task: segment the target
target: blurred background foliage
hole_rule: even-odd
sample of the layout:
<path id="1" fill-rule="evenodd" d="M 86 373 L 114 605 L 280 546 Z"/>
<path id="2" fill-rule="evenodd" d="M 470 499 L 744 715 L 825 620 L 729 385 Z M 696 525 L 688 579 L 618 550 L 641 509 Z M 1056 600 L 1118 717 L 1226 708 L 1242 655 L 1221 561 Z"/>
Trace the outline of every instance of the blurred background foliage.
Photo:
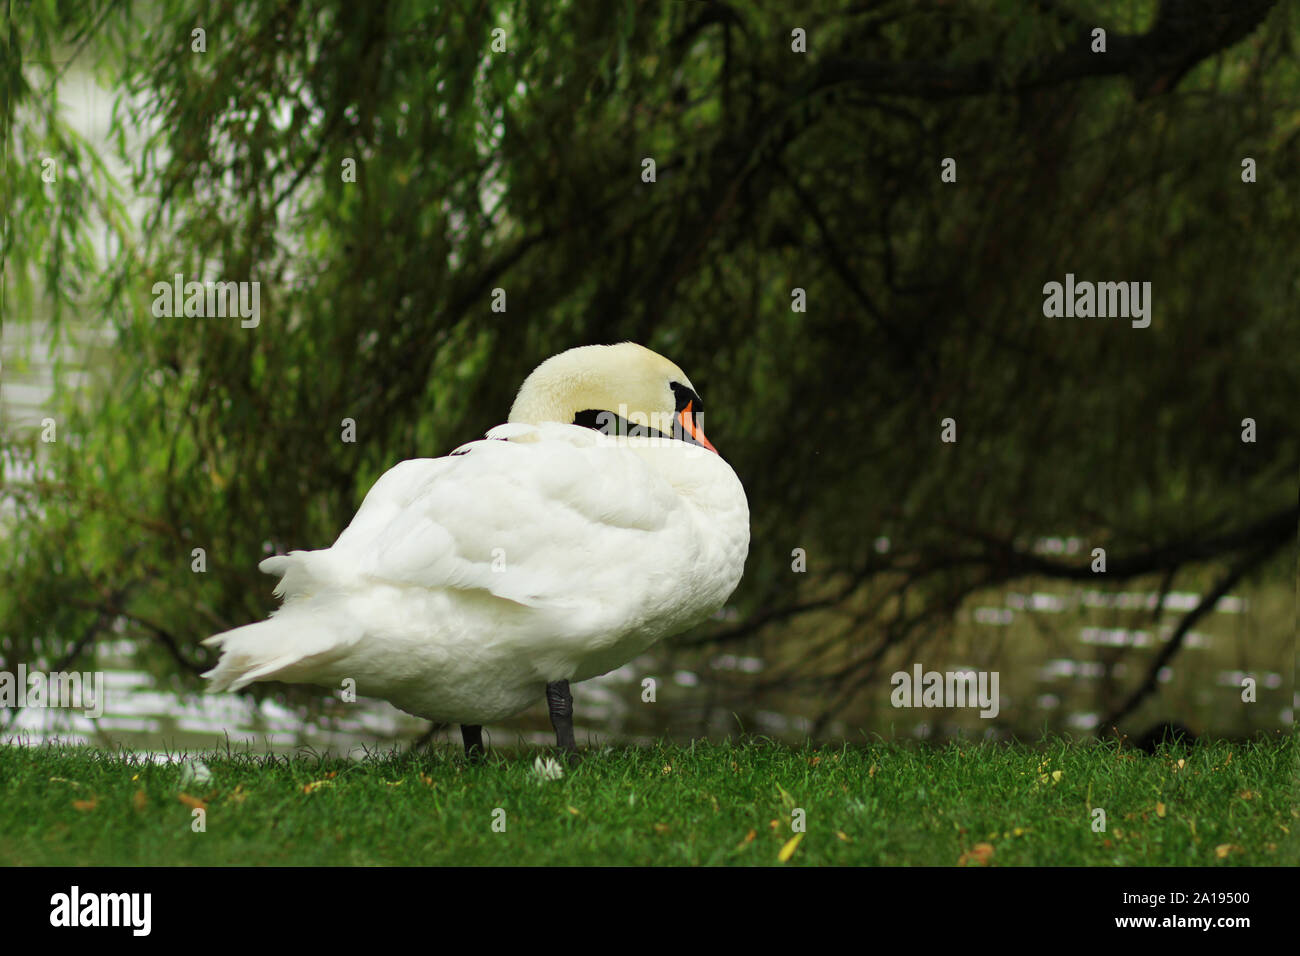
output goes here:
<path id="1" fill-rule="evenodd" d="M 726 730 L 729 714 L 793 713 L 799 733 L 892 732 L 888 676 L 897 667 L 974 664 L 1003 670 L 1001 734 L 1179 719 L 1224 734 L 1279 725 L 1293 703 L 1298 446 L 1293 424 L 1298 371 L 1300 80 L 1294 7 L 1257 0 L 823 3 L 535 2 L 11 1 L 3 38 L 4 361 L 8 378 L 80 327 L 103 332 L 83 374 L 54 367 L 56 443 L 42 442 L 39 423 L 4 415 L 5 510 L 0 517 L 0 665 L 86 666 L 104 640 L 131 637 L 137 666 L 184 691 L 212 661 L 200 638 L 265 615 L 276 603 L 256 561 L 269 552 L 329 545 L 377 476 L 402 458 L 440 455 L 504 419 L 518 382 L 544 357 L 580 343 L 639 340 L 681 364 L 709 402 L 709 434 L 745 481 L 754 519 L 747 576 L 725 615 L 662 649 L 662 673 L 704 671 L 702 696 L 664 709 L 655 730 Z M 1153 323 L 1043 317 L 1044 282 L 1081 279 L 1152 282 Z M 154 318 L 151 286 L 174 276 L 261 282 L 261 320 Z M 71 67 L 111 92 L 105 145 L 90 143 L 64 116 L 61 87 Z M 1215 633 L 1215 664 L 1171 682 L 1162 670 L 1188 657 L 1187 635 L 1209 628 L 1218 596 L 1251 593 L 1242 621 Z M 1062 655 L 1101 668 L 1098 682 L 1067 681 L 1055 705 L 1036 706 L 1034 664 Z M 1286 675 L 1257 717 L 1212 677 L 1232 666 Z M 1085 623 L 1150 629 L 1158 640 L 1079 649 L 1072 635 Z M 1080 595 L 1097 588 L 1158 599 L 1094 614 Z M 1024 609 L 1025 595 L 1057 595 L 1071 610 L 1048 621 Z M 989 727 L 951 713 L 925 732 Z M 270 688 L 283 701 L 321 700 L 321 692 Z M 1088 568 L 1093 547 L 1108 553 L 1105 579 Z M 971 614 L 982 603 L 1001 609 L 994 628 Z M 957 421 L 957 443 L 938 441 L 943 418 Z M 1096 26 L 1107 29 L 1107 53 L 1090 51 Z M 957 182 L 940 181 L 943 158 L 956 159 Z M 1243 158 L 1257 161 L 1258 182 L 1242 183 Z M 342 419 L 356 420 L 358 441 L 340 441 Z M 1256 420 L 1258 441 L 1241 442 L 1243 418 Z M 1160 596 L 1187 592 L 1198 598 L 1173 609 Z M 191 571 L 193 548 L 206 550 L 207 573 Z M 806 30 L 807 53 L 792 51 L 792 29 Z M 41 180 L 44 158 L 57 160 L 57 182 Z M 492 289 L 506 290 L 507 311 L 491 310 Z M 807 312 L 792 311 L 793 289 L 806 290 Z"/>

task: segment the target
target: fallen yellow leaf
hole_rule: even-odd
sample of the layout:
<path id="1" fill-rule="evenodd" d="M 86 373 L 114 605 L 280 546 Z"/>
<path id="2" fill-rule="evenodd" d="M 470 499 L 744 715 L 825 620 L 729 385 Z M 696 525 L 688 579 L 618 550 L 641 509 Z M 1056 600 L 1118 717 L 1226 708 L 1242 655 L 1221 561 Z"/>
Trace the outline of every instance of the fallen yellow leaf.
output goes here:
<path id="1" fill-rule="evenodd" d="M 192 809 L 206 809 L 207 805 L 206 801 L 181 792 L 178 796 L 179 801 Z"/>
<path id="2" fill-rule="evenodd" d="M 1215 857 L 1221 859 L 1234 852 L 1242 852 L 1241 846 L 1230 844 L 1222 844 L 1215 847 Z"/>
<path id="3" fill-rule="evenodd" d="M 1156 812 L 1158 817 L 1163 818 L 1166 816 L 1166 805 L 1162 802 L 1156 802 Z"/>
<path id="4" fill-rule="evenodd" d="M 783 863 L 788 861 L 794 854 L 804 835 L 803 833 L 798 833 L 784 844 L 778 855 L 778 861 Z"/>
<path id="5" fill-rule="evenodd" d="M 94 810 L 97 805 L 97 798 L 93 798 L 89 800 L 73 800 L 72 805 L 77 811 L 87 811 Z"/>

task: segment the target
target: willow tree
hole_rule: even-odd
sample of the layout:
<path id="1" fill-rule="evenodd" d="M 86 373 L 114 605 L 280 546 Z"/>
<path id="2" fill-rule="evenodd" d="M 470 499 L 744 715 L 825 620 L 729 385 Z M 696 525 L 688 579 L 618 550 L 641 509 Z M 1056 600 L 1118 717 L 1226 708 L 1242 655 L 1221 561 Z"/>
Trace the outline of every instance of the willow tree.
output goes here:
<path id="1" fill-rule="evenodd" d="M 12 3 L 4 53 L 6 326 L 39 304 L 60 324 L 89 316 L 113 331 L 96 385 L 60 394 L 61 441 L 43 445 L 37 431 L 6 432 L 5 454 L 42 469 L 14 487 L 0 564 L 3 659 L 75 660 L 116 627 L 141 638 L 148 662 L 189 682 L 209 662 L 198 638 L 266 614 L 273 599 L 254 565 L 265 552 L 329 544 L 379 473 L 403 457 L 442 454 L 503 418 L 516 385 L 541 358 L 577 343 L 641 340 L 686 367 L 710 403 L 710 434 L 747 483 L 754 519 L 753 554 L 732 616 L 682 638 L 678 648 L 752 647 L 786 663 L 772 677 L 732 687 L 737 697 L 796 690 L 820 725 L 879 682 L 888 653 L 944 634 L 968 595 L 1026 577 L 1089 580 L 1088 557 L 1041 555 L 1031 542 L 1063 528 L 1108 553 L 1107 580 L 1173 587 L 1188 574 L 1205 581 L 1204 597 L 1130 683 L 1116 719 L 1137 706 L 1212 602 L 1251 575 L 1290 575 L 1297 516 L 1296 337 L 1287 325 L 1297 289 L 1296 22 L 1286 6 L 1263 0 L 1186 0 L 1164 3 L 817 3 L 795 14 L 783 3 L 342 2 L 92 3 Z M 132 173 L 118 192 L 58 113 L 58 74 L 78 57 L 113 91 L 112 144 Z M 1047 316 L 1044 286 L 1067 279 L 1151 283 L 1151 323 Z M 260 321 L 158 314 L 155 285 L 186 280 L 259 283 Z M 89 235 L 111 231 L 108 262 L 98 262 Z M 63 170 L 55 185 L 40 180 L 46 156 Z"/>

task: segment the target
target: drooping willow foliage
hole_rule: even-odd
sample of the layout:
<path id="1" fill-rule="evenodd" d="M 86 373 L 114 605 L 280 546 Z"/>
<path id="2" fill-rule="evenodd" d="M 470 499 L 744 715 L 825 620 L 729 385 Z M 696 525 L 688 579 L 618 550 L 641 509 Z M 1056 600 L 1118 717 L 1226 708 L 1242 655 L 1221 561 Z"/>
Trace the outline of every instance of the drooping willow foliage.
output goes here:
<path id="1" fill-rule="evenodd" d="M 542 358 L 576 344 L 637 339 L 685 367 L 709 403 L 709 433 L 746 482 L 754 520 L 752 556 L 732 616 L 681 638 L 682 646 L 758 646 L 790 662 L 782 677 L 830 715 L 878 679 L 885 652 L 946 627 L 968 594 L 1031 576 L 1083 581 L 1088 557 L 1036 553 L 1035 537 L 1064 530 L 1109 553 L 1108 581 L 1144 580 L 1168 588 L 1191 572 L 1226 590 L 1249 576 L 1293 573 L 1300 449 L 1294 428 L 1300 349 L 1293 316 L 1300 285 L 1300 116 L 1295 11 L 1261 0 L 1146 2 L 815 3 L 795 14 L 787 3 L 373 2 L 12 2 L 3 41 L 5 339 L 36 315 L 57 333 L 79 325 L 112 330 L 94 382 L 59 390 L 58 442 L 7 427 L 2 447 L 15 475 L 0 543 L 0 660 L 74 661 L 119 628 L 141 639 L 152 665 L 194 684 L 208 659 L 199 638 L 265 614 L 274 604 L 256 563 L 267 551 L 328 545 L 379 473 L 404 457 L 440 455 L 503 419 L 518 382 Z M 1043 285 L 1066 278 L 1152 283 L 1152 323 L 1044 317 Z M 175 277 L 260 283 L 261 321 L 155 316 L 152 288 Z M 118 187 L 58 109 L 69 62 L 112 90 L 110 142 L 131 173 Z M 1093 52 L 1095 27 L 1107 30 L 1107 53 Z M 1257 441 L 1242 443 L 1243 418 L 1254 420 Z M 803 548 L 808 570 L 792 572 L 792 551 Z M 949 417 L 959 440 L 939 441 Z"/>

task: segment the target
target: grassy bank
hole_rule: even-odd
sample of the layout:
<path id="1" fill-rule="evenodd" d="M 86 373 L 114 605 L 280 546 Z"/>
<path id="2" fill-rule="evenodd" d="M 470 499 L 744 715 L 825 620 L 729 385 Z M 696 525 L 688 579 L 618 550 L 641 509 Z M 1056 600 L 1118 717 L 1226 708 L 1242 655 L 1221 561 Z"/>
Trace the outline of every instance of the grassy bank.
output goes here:
<path id="1" fill-rule="evenodd" d="M 127 755 L 54 747 L 0 747 L 0 865 L 100 864 L 291 865 L 371 864 L 1110 865 L 1260 865 L 1296 863 L 1295 748 L 1291 740 L 1247 744 L 1203 743 L 1150 755 L 1117 746 L 1048 741 L 1034 747 L 953 743 L 937 747 L 886 744 L 795 749 L 751 741 L 589 751 L 583 763 L 557 780 L 542 779 L 534 768 L 535 753 L 493 755 L 485 765 L 468 765 L 458 753 L 385 754 L 358 761 L 302 756 L 204 755 L 208 778 L 173 764 L 151 764 Z M 1095 808 L 1106 811 L 1106 830 L 1094 833 Z M 801 810 L 807 826 L 801 837 L 792 828 Z M 207 830 L 195 833 L 196 809 Z"/>

